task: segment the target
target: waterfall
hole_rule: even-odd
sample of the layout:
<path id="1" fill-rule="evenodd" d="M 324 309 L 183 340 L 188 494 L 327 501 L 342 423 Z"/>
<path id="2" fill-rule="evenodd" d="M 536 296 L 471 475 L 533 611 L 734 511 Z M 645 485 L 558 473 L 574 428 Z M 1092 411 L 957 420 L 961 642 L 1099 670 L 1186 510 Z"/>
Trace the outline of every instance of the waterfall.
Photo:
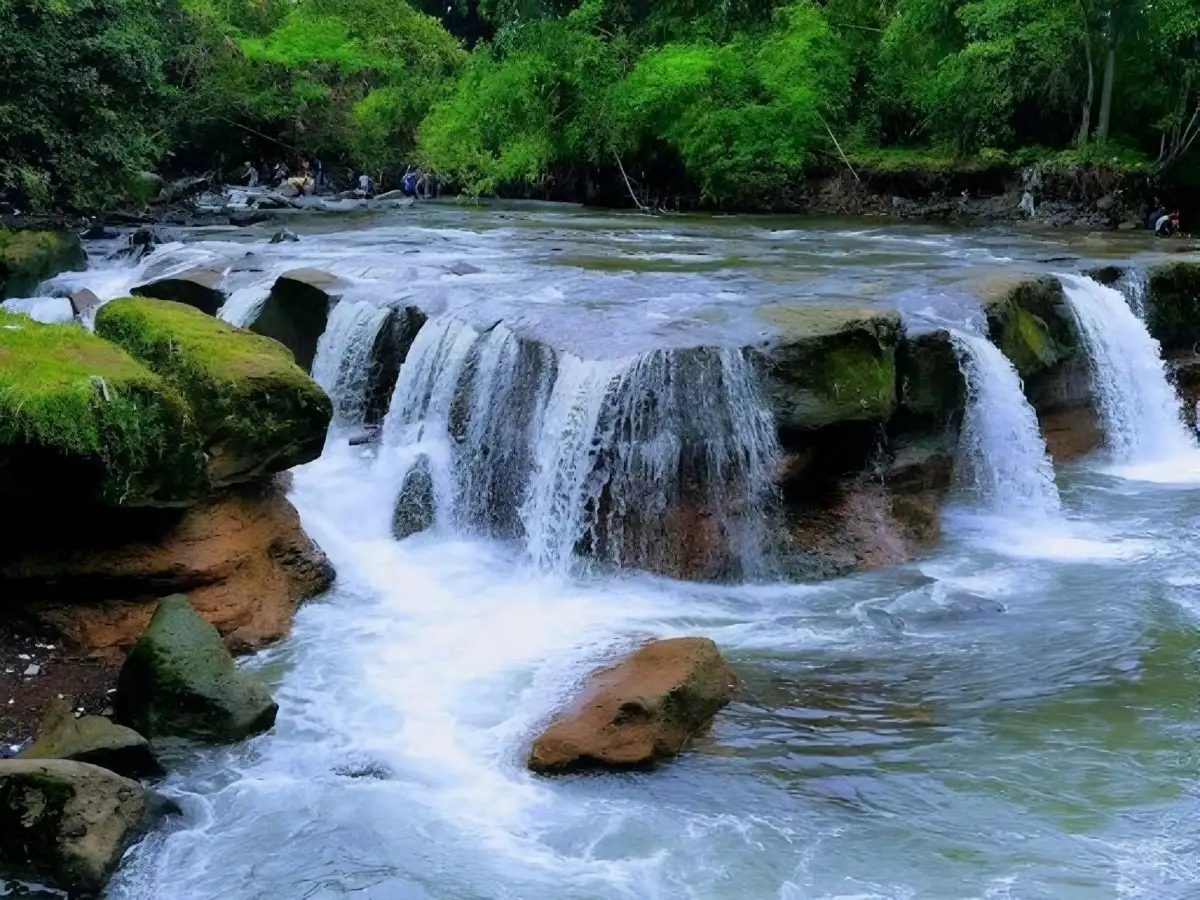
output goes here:
<path id="1" fill-rule="evenodd" d="M 329 316 L 327 327 L 318 342 L 311 376 L 330 396 L 334 404 L 335 423 L 345 425 L 360 425 L 364 419 L 367 386 L 375 360 L 375 344 L 381 329 L 391 313 L 390 308 L 365 301 L 342 301 L 336 305 Z"/>
<path id="2" fill-rule="evenodd" d="M 1114 285 L 1115 289 L 1119 291 L 1125 298 L 1134 314 L 1140 319 L 1145 320 L 1147 309 L 1147 300 L 1149 289 L 1147 274 L 1144 270 L 1131 267 L 1124 271 Z"/>
<path id="3" fill-rule="evenodd" d="M 1062 279 L 1066 295 L 1090 360 L 1098 409 L 1111 456 L 1118 462 L 1143 462 L 1175 458 L 1193 451 L 1196 445 L 1183 425 L 1179 401 L 1168 379 L 1160 347 L 1119 291 L 1102 286 L 1086 276 L 1064 275 Z"/>
<path id="4" fill-rule="evenodd" d="M 951 337 L 967 387 L 968 394 L 960 441 L 960 477 L 991 514 L 1043 520 L 1057 516 L 1061 507 L 1053 471 L 1035 412 L 1025 396 L 1018 373 L 1005 355 L 982 335 L 952 329 Z"/>
<path id="5" fill-rule="evenodd" d="M 394 451 L 421 445 L 438 460 L 448 460 L 451 488 L 438 491 L 439 518 L 463 532 L 519 541 L 537 567 L 563 571 L 576 564 L 580 555 L 611 566 L 648 568 L 664 572 L 701 572 L 716 577 L 761 573 L 763 533 L 779 454 L 773 421 L 758 388 L 756 374 L 740 350 L 662 350 L 618 360 L 587 361 L 520 336 L 501 323 L 482 334 L 450 317 L 431 320 L 421 331 L 402 369 L 384 427 L 384 445 Z"/>
<path id="6" fill-rule="evenodd" d="M 218 312 L 218 318 L 237 327 L 247 328 L 254 322 L 269 296 L 271 288 L 270 284 L 264 285 L 260 284 L 234 290 Z"/>

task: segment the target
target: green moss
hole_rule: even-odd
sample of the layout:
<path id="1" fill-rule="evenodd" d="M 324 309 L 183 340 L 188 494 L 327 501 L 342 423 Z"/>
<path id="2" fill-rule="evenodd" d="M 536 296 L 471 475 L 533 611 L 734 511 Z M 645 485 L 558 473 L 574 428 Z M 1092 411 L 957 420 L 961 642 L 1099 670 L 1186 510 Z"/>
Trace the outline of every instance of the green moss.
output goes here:
<path id="1" fill-rule="evenodd" d="M 182 398 L 158 377 L 118 348 L 72 325 L 42 325 L 25 317 L 0 313 L 0 456 L 15 465 L 7 475 L 10 485 L 65 460 L 95 494 L 90 498 L 111 505 L 170 505 L 191 502 L 205 486 L 198 440 Z M 53 470 L 35 474 L 52 479 Z"/>
<path id="2" fill-rule="evenodd" d="M 1056 278 L 1001 275 L 974 280 L 964 287 L 967 292 L 975 295 L 982 301 L 987 317 L 990 338 L 1011 361 L 1023 379 L 1042 373 L 1068 358 L 1079 344 L 1073 320 L 1067 310 L 1061 285 Z"/>
<path id="3" fill-rule="evenodd" d="M 39 283 L 63 271 L 84 269 L 86 264 L 86 259 L 78 239 L 70 232 L 24 230 L 10 231 L 0 229 L 0 298 L 31 295 Z"/>
<path id="4" fill-rule="evenodd" d="M 1168 349 L 1190 347 L 1200 340 L 1200 262 L 1179 261 L 1155 265 L 1149 270 L 1147 324 L 1151 334 Z"/>
<path id="5" fill-rule="evenodd" d="M 147 298 L 128 298 L 107 303 L 96 316 L 96 332 L 127 350 L 178 389 L 190 403 L 210 458 L 210 475 L 217 484 L 241 481 L 308 462 L 320 455 L 332 413 L 331 402 L 324 392 L 295 364 L 289 351 L 273 340 L 229 325 L 186 305 Z"/>

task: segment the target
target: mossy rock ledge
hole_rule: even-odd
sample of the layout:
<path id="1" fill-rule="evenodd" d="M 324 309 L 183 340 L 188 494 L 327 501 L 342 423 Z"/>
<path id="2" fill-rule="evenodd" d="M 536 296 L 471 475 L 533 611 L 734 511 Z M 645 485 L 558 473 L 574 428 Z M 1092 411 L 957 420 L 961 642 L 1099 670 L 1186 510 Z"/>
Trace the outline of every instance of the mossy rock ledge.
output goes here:
<path id="1" fill-rule="evenodd" d="M 179 737 L 214 743 L 235 742 L 267 730 L 274 726 L 278 708 L 264 685 L 254 677 L 239 671 L 215 627 L 200 617 L 182 594 L 162 599 L 146 629 L 130 651 L 120 672 L 115 705 L 117 721 L 152 740 L 164 737 Z"/>
<path id="2" fill-rule="evenodd" d="M 1200 262 L 1180 261 L 1160 264 L 1151 267 L 1148 272 L 1146 324 L 1151 334 L 1168 350 L 1191 347 L 1200 340 Z"/>
<path id="3" fill-rule="evenodd" d="M 1041 374 L 1068 360 L 1075 354 L 1078 344 L 1076 329 L 1060 282 L 1052 276 L 1021 276 L 997 275 L 975 280 L 965 286 L 967 292 L 979 298 L 986 314 L 990 339 L 1009 358 L 1023 380 Z"/>
<path id="4" fill-rule="evenodd" d="M 25 230 L 15 231 L 0 229 L 0 300 L 31 295 L 39 283 L 62 272 L 83 270 L 86 266 L 86 256 L 77 236 L 70 232 Z"/>
<path id="5" fill-rule="evenodd" d="M 42 325 L 26 317 L 0 312 L 0 497 L 6 504 L 51 506 L 62 499 L 77 507 L 81 502 L 123 507 L 185 506 L 198 501 L 208 490 L 199 435 L 193 425 L 186 402 L 170 384 L 119 348 L 73 325 Z"/>
<path id="6" fill-rule="evenodd" d="M 274 340 L 236 328 L 183 304 L 145 298 L 124 298 L 106 304 L 96 315 L 96 333 L 122 347 L 171 385 L 189 402 L 208 457 L 208 474 L 215 487 L 245 482 L 314 460 L 320 455 L 332 414 L 331 399 L 295 363 L 289 351 Z"/>
<path id="7" fill-rule="evenodd" d="M 866 308 L 794 304 L 762 307 L 758 312 L 778 333 L 761 355 L 766 377 L 765 390 L 780 429 L 809 432 L 840 423 L 883 421 L 894 412 L 897 402 L 896 351 L 901 331 L 899 313 Z"/>

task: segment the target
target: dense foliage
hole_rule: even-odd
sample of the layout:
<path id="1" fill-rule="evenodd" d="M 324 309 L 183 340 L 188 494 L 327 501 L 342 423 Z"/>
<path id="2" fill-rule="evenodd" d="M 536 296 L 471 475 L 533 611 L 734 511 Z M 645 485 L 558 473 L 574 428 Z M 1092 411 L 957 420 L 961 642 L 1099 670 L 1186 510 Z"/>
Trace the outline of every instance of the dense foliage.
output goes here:
<path id="1" fill-rule="evenodd" d="M 475 194 L 524 187 L 584 173 L 618 172 L 633 185 L 664 173 L 711 203 L 752 203 L 815 166 L 839 166 L 911 149 L 911 158 L 1104 160 L 1151 168 L 1178 164 L 1193 151 L 1200 124 L 1200 0 L 515 0 L 37 0 L 0 0 L 0 23 L 8 52 L 0 57 L 0 183 L 12 198 L 35 205 L 95 205 L 112 199 L 139 168 L 233 167 L 242 161 L 317 155 L 328 165 L 372 171 L 421 165 Z"/>

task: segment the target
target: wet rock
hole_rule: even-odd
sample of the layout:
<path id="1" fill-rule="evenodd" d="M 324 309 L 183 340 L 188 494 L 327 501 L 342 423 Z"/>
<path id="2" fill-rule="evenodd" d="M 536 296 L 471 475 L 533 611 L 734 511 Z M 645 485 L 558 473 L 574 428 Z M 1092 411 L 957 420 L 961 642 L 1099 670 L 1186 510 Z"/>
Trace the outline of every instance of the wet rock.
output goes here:
<path id="1" fill-rule="evenodd" d="M 482 273 L 483 270 L 464 261 L 459 260 L 451 264 L 445 268 L 446 273 L 454 275 L 462 276 Z"/>
<path id="2" fill-rule="evenodd" d="M 91 657 L 119 663 L 149 623 L 159 595 L 187 591 L 192 607 L 225 637 L 227 646 L 235 652 L 255 649 L 286 636 L 298 603 L 328 589 L 336 575 L 324 554 L 305 534 L 296 511 L 287 500 L 282 475 L 268 484 L 251 484 L 221 491 L 188 510 L 90 516 L 75 513 L 76 537 L 63 542 L 57 519 L 50 519 L 36 543 L 30 535 L 28 518 L 21 523 L 21 533 L 3 534 L 7 551 L 0 559 L 0 592 L 4 607 L 20 609 L 71 648 Z"/>
<path id="3" fill-rule="evenodd" d="M 296 269 L 285 273 L 277 279 L 257 318 L 249 327 L 255 332 L 275 339 L 291 350 L 298 365 L 306 371 L 311 371 L 319 338 L 326 328 L 330 311 L 341 295 L 343 285 L 334 275 L 315 269 Z"/>
<path id="4" fill-rule="evenodd" d="M 1168 350 L 1190 348 L 1200 340 L 1200 263 L 1180 261 L 1155 265 L 1149 268 L 1148 283 L 1146 324 L 1152 336 Z"/>
<path id="5" fill-rule="evenodd" d="M 229 225 L 236 227 L 247 227 L 272 221 L 273 217 L 271 213 L 260 209 L 243 212 L 232 212 L 229 216 Z"/>
<path id="6" fill-rule="evenodd" d="M 1023 379 L 1043 373 L 1072 356 L 1079 343 L 1073 321 L 1060 282 L 1052 277 L 993 276 L 972 282 L 969 290 L 982 301 L 986 315 L 990 338 L 1012 362 Z"/>
<path id="7" fill-rule="evenodd" d="M 899 343 L 897 355 L 897 369 L 901 411 L 913 419 L 926 421 L 936 426 L 950 426 L 961 419 L 966 399 L 966 384 L 949 334 L 945 329 L 905 338 Z"/>
<path id="8" fill-rule="evenodd" d="M 201 442 L 186 402 L 168 382 L 118 348 L 74 325 L 44 325 L 0 311 L 0 500 L 11 513 L 17 506 L 40 510 L 59 506 L 60 514 L 71 514 L 87 503 L 127 507 L 186 505 L 197 501 L 207 489 Z"/>
<path id="9" fill-rule="evenodd" d="M 436 500 L 431 461 L 427 454 L 421 454 L 406 475 L 400 490 L 393 518 L 393 535 L 398 541 L 431 528 L 434 524 L 436 517 Z"/>
<path id="10" fill-rule="evenodd" d="M 101 716 L 89 715 L 76 718 L 71 703 L 60 699 L 52 701 L 46 712 L 36 741 L 17 756 L 22 759 L 62 759 L 95 765 L 129 778 L 139 778 L 160 775 L 162 770 L 150 749 L 148 741 L 135 731 L 112 722 Z"/>
<path id="11" fill-rule="evenodd" d="M 118 238 L 119 234 L 106 228 L 102 223 L 94 223 L 87 228 L 81 235 L 81 240 L 114 240 Z"/>
<path id="12" fill-rule="evenodd" d="M 97 309 L 102 302 L 98 296 L 88 289 L 81 289 L 70 293 L 68 298 L 71 304 L 72 310 L 76 318 L 81 318 Z"/>
<path id="13" fill-rule="evenodd" d="M 223 279 L 223 273 L 213 269 L 198 267 L 168 278 L 164 278 L 133 288 L 131 293 L 136 296 L 146 297 L 175 302 L 195 308 L 208 315 L 215 316 L 227 299 L 219 286 Z"/>
<path id="14" fill-rule="evenodd" d="M 119 676 L 115 707 L 117 720 L 152 739 L 173 736 L 211 742 L 234 742 L 270 729 L 274 724 L 278 708 L 264 685 L 253 676 L 238 671 L 217 630 L 198 615 L 183 595 L 174 595 L 161 600 L 148 627 L 131 650 Z"/>
<path id="15" fill-rule="evenodd" d="M 407 198 L 407 195 L 401 190 L 392 190 L 376 195 L 375 200 L 378 201 L 386 201 L 403 200 Z M 355 192 L 349 192 L 353 194 Z"/>
<path id="16" fill-rule="evenodd" d="M 1104 443 L 1104 433 L 1095 407 L 1089 403 L 1079 405 L 1038 409 L 1039 421 L 1048 452 L 1056 464 L 1063 464 L 1080 458 L 1098 449 Z"/>
<path id="17" fill-rule="evenodd" d="M 208 476 L 217 488 L 250 480 L 314 460 L 321 454 L 333 407 L 323 391 L 292 360 L 286 349 L 273 341 L 229 325 L 185 305 L 143 298 L 125 298 L 105 304 L 96 316 L 96 334 L 127 349 L 178 390 L 189 403 L 208 458 Z"/>
<path id="18" fill-rule="evenodd" d="M 765 306 L 758 313 L 775 327 L 778 333 L 762 356 L 766 373 L 766 392 L 779 428 L 811 432 L 837 423 L 881 421 L 891 415 L 896 405 L 896 348 L 901 330 L 898 313 L 848 307 L 795 306 Z"/>
<path id="19" fill-rule="evenodd" d="M 99 767 L 71 760 L 0 760 L 0 870 L 15 877 L 45 883 L 76 896 L 92 896 L 100 893 L 128 844 L 164 810 L 139 784 Z"/>
<path id="20" fill-rule="evenodd" d="M 678 754 L 734 696 L 739 680 L 710 639 L 693 637 L 651 641 L 614 666 L 595 671 L 576 708 L 558 717 L 535 741 L 527 764 L 531 770 L 547 775 L 589 768 L 621 768 L 646 765 Z"/>
<path id="21" fill-rule="evenodd" d="M 271 245 L 285 242 L 297 242 L 301 239 L 289 229 L 282 228 L 273 235 L 270 240 Z"/>
<path id="22" fill-rule="evenodd" d="M 66 231 L 39 231 L 31 230 L 11 231 L 0 228 L 0 299 L 32 296 L 39 283 L 65 271 L 80 271 L 86 268 L 86 257 L 77 235 Z"/>
<path id="23" fill-rule="evenodd" d="M 365 390 L 364 408 L 365 424 L 372 425 L 381 423 L 387 412 L 400 370 L 418 333 L 427 321 L 427 315 L 416 307 L 404 306 L 393 310 L 378 333 L 371 355 L 372 363 Z"/>

